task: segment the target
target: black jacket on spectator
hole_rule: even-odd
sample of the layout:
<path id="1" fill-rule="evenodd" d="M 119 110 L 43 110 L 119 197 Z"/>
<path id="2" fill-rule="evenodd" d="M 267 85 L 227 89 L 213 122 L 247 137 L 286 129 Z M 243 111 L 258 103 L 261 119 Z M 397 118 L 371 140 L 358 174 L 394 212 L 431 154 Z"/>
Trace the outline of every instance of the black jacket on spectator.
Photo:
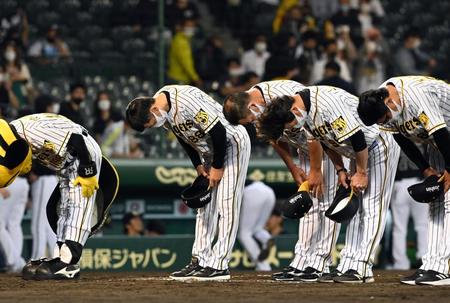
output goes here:
<path id="1" fill-rule="evenodd" d="M 60 107 L 60 109 L 59 114 L 64 116 L 76 123 L 84 127 L 86 127 L 84 119 L 81 111 L 80 110 L 76 110 L 72 107 L 71 102 L 63 102 Z"/>
<path id="2" fill-rule="evenodd" d="M 326 78 L 325 78 L 316 84 L 317 85 L 324 85 L 337 87 L 343 89 L 349 93 L 354 95 L 357 96 L 357 93 L 355 88 L 352 83 L 349 82 L 345 80 L 338 76 L 334 76 Z"/>

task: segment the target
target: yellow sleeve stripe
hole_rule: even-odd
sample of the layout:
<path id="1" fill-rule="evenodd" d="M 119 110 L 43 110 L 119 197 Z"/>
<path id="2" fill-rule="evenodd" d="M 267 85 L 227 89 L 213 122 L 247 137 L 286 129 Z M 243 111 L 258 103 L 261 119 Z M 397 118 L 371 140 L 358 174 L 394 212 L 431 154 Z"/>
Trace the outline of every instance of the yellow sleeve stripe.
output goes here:
<path id="1" fill-rule="evenodd" d="M 344 135 L 341 136 L 336 139 L 336 141 L 338 141 L 340 143 L 352 135 L 359 130 L 359 126 L 356 127 Z"/>
<path id="2" fill-rule="evenodd" d="M 388 128 L 380 127 L 381 132 L 382 131 L 391 132 L 398 132 L 398 130 L 394 128 Z"/>
<path id="3" fill-rule="evenodd" d="M 437 125 L 436 125 L 430 129 L 428 130 L 427 130 L 429 135 L 430 135 L 436 131 L 444 127 L 446 127 L 446 123 L 442 123 Z"/>
<path id="4" fill-rule="evenodd" d="M 205 130 L 205 133 L 209 131 L 211 127 L 212 128 L 216 123 L 216 122 L 219 118 L 220 117 L 216 117 L 208 126 Z"/>

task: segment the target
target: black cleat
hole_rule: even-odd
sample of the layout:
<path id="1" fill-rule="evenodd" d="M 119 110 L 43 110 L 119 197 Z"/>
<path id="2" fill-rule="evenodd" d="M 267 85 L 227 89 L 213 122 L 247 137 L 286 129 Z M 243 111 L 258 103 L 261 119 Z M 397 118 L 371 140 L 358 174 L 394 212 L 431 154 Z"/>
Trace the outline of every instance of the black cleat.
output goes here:
<path id="1" fill-rule="evenodd" d="M 44 262 L 50 260 L 46 258 L 42 258 L 40 259 L 35 260 L 31 260 L 23 267 L 22 272 L 22 278 L 25 280 L 33 280 L 35 277 L 36 269 Z"/>
<path id="2" fill-rule="evenodd" d="M 336 269 L 335 269 L 329 273 L 324 273 L 319 279 L 318 277 L 318 282 L 323 283 L 334 283 L 334 278 L 341 276 L 342 274 L 343 273 Z"/>
<path id="3" fill-rule="evenodd" d="M 375 281 L 373 277 L 364 277 L 359 274 L 356 270 L 350 269 L 346 271 L 346 272 L 339 276 L 334 278 L 334 282 L 343 283 L 355 284 L 364 283 L 372 283 Z"/>
<path id="4" fill-rule="evenodd" d="M 171 273 L 169 277 L 173 280 L 176 280 L 181 281 L 191 279 L 191 276 L 197 272 L 198 272 L 204 268 L 199 265 L 199 262 L 197 258 L 192 258 L 190 263 L 187 265 L 182 269 L 178 271 Z"/>
<path id="5" fill-rule="evenodd" d="M 302 274 L 304 272 L 303 271 L 290 266 L 283 268 L 282 272 L 274 273 L 272 276 L 272 280 L 279 281 L 294 281 L 296 277 Z"/>
<path id="6" fill-rule="evenodd" d="M 428 270 L 423 272 L 422 276 L 418 277 L 415 281 L 416 285 L 424 285 L 443 286 L 450 285 L 450 275 L 431 270 Z"/>
<path id="7" fill-rule="evenodd" d="M 299 275 L 294 278 L 295 281 L 310 282 L 317 282 L 320 277 L 322 276 L 322 272 L 319 271 L 311 267 L 306 267 L 303 272 Z"/>
<path id="8" fill-rule="evenodd" d="M 39 280 L 63 280 L 78 279 L 80 276 L 80 267 L 76 264 L 68 264 L 61 261 L 60 258 L 54 258 L 54 259 L 43 261 L 37 268 L 35 274 L 34 279 Z"/>
<path id="9" fill-rule="evenodd" d="M 263 261 L 267 259 L 270 253 L 270 251 L 275 244 L 274 240 L 273 239 L 269 239 L 265 247 L 261 249 L 260 253 L 258 257 L 258 261 L 262 262 Z"/>
<path id="10" fill-rule="evenodd" d="M 400 279 L 400 282 L 404 284 L 412 285 L 416 285 L 416 279 L 422 276 L 423 276 L 424 270 L 420 269 L 417 269 L 412 275 L 408 276 L 405 277 Z"/>
<path id="11" fill-rule="evenodd" d="M 228 280 L 231 278 L 229 269 L 222 270 L 218 270 L 210 267 L 206 267 L 192 275 L 192 279 L 196 281 L 221 281 Z"/>

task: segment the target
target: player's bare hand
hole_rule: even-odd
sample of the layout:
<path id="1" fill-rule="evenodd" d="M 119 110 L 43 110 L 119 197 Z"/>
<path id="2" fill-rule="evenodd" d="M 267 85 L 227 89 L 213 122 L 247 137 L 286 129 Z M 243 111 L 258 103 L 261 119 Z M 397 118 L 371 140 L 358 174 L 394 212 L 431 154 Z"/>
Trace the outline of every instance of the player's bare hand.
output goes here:
<path id="1" fill-rule="evenodd" d="M 5 188 L 0 188 L 0 195 L 5 199 L 6 199 L 10 196 L 10 192 Z"/>
<path id="2" fill-rule="evenodd" d="M 434 175 L 439 175 L 437 171 L 434 168 L 430 167 L 426 169 L 423 172 L 424 177 L 428 177 Z"/>
<path id="3" fill-rule="evenodd" d="M 450 175 L 445 169 L 444 171 L 444 176 L 443 174 L 444 180 L 443 178 L 444 184 L 444 193 L 445 193 L 449 190 L 450 186 Z"/>
<path id="4" fill-rule="evenodd" d="M 355 192 L 361 192 L 365 190 L 367 188 L 368 184 L 368 177 L 366 173 L 356 172 L 351 178 L 351 186 Z"/>
<path id="5" fill-rule="evenodd" d="M 211 167 L 209 174 L 209 184 L 210 188 L 216 187 L 219 183 L 223 176 L 224 170 L 224 168 L 218 169 Z"/>
<path id="6" fill-rule="evenodd" d="M 314 197 L 318 198 L 322 196 L 323 192 L 323 176 L 321 171 L 319 170 L 310 170 L 308 178 L 309 187 Z"/>
<path id="7" fill-rule="evenodd" d="M 349 177 L 348 173 L 345 171 L 340 171 L 338 174 L 338 184 L 344 186 L 347 190 L 348 186 L 349 186 L 347 180 L 348 182 Z"/>
<path id="8" fill-rule="evenodd" d="M 299 185 L 301 185 L 305 180 L 306 182 L 307 177 L 304 171 L 299 167 L 295 165 L 290 170 L 290 171 L 295 182 Z"/>
<path id="9" fill-rule="evenodd" d="M 204 166 L 203 165 L 199 165 L 196 167 L 197 175 L 200 176 L 208 177 L 208 174 Z"/>

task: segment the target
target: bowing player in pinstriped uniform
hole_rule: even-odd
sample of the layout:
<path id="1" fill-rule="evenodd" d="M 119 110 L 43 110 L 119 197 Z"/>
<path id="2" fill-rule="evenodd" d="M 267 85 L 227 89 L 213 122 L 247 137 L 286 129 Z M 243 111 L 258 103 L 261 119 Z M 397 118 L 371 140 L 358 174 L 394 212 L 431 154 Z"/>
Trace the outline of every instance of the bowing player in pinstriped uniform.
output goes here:
<path id="1" fill-rule="evenodd" d="M 393 133 L 394 138 L 408 157 L 415 163 L 425 177 L 433 175 L 442 175 L 445 189 L 445 196 L 429 203 L 428 248 L 427 252 L 422 259 L 423 265 L 413 275 L 400 279 L 403 284 L 450 285 L 450 194 L 449 190 L 450 184 L 450 84 L 430 77 L 418 76 L 404 76 L 391 78 L 386 81 L 376 90 L 367 91 L 361 95 L 358 110 L 359 115 L 366 125 L 377 124 L 382 125 L 382 129 Z M 414 143 L 422 143 L 427 145 L 429 158 L 425 158 L 418 148 Z"/>
<path id="2" fill-rule="evenodd" d="M 126 114 L 127 120 L 133 129 L 142 132 L 145 128 L 162 127 L 172 130 L 190 158 L 199 175 L 203 175 L 209 178 L 210 187 L 213 188 L 211 202 L 204 207 L 197 210 L 195 235 L 195 239 L 192 251 L 192 260 L 185 268 L 170 275 L 173 280 L 226 280 L 231 278 L 228 265 L 238 229 L 240 208 L 250 153 L 250 139 L 244 127 L 230 125 L 222 114 L 222 106 L 205 93 L 195 87 L 186 85 L 170 85 L 162 87 L 153 97 L 139 97 L 131 101 L 127 107 Z M 213 241 L 217 234 L 217 240 L 213 247 Z"/>
<path id="3" fill-rule="evenodd" d="M 309 180 L 310 186 L 315 196 L 319 196 L 306 216 L 299 220 L 299 238 L 295 246 L 295 255 L 289 266 L 271 276 L 275 281 L 295 281 L 316 282 L 323 273 L 328 273 L 331 260 L 331 251 L 336 240 L 339 228 L 338 224 L 325 217 L 324 213 L 331 203 L 333 199 L 338 181 L 332 163 L 325 154 L 322 160 L 322 154 L 320 146 L 315 145 L 316 141 L 308 145 L 304 129 L 285 130 L 283 136 L 277 141 L 271 144 L 286 164 L 297 184 L 301 184 L 305 179 Z M 257 124 L 257 120 L 274 98 L 286 95 L 293 96 L 298 92 L 305 88 L 302 84 L 289 80 L 278 80 L 258 83 L 247 91 L 231 95 L 224 101 L 224 116 L 233 124 L 242 124 L 253 123 Z M 299 157 L 299 166 L 296 165 L 291 155 L 290 146 L 297 149 Z M 322 171 L 326 181 L 322 185 Z"/>
<path id="4" fill-rule="evenodd" d="M 52 259 L 31 260 L 24 268 L 24 278 L 41 280 L 52 279 L 71 279 L 78 278 L 80 274 L 78 263 L 81 256 L 83 247 L 91 232 L 91 222 L 95 206 L 95 200 L 102 157 L 101 151 L 99 146 L 83 127 L 60 115 L 44 113 L 25 116 L 10 123 L 10 128 L 29 144 L 34 158 L 45 166 L 58 172 L 59 190 L 61 194 L 61 201 L 58 209 L 59 215 L 57 225 L 57 245 Z"/>
<path id="5" fill-rule="evenodd" d="M 260 118 L 260 132 L 269 140 L 277 140 L 282 136 L 285 129 L 298 128 L 304 126 L 309 135 L 309 139 L 319 141 L 333 162 L 339 177 L 339 183 L 347 187 L 347 181 L 350 177 L 350 186 L 356 191 L 362 193 L 361 204 L 358 211 L 347 227 L 345 245 L 341 253 L 341 258 L 337 269 L 319 278 L 319 282 L 362 283 L 374 282 L 372 268 L 376 252 L 384 230 L 385 222 L 394 180 L 394 174 L 389 174 L 389 170 L 396 168 L 400 150 L 391 135 L 380 131 L 377 126 L 367 127 L 361 122 L 356 111 L 358 98 L 338 88 L 326 86 L 309 86 L 294 97 L 286 96 L 274 99 Z M 351 159 L 349 175 L 344 165 L 342 157 Z"/>

